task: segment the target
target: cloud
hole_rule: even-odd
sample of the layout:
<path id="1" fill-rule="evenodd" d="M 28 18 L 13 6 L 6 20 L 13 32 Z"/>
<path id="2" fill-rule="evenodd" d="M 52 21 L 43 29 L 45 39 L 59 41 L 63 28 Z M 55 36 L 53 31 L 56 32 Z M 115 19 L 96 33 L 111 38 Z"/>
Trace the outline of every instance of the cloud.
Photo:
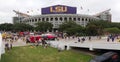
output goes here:
<path id="1" fill-rule="evenodd" d="M 111 8 L 111 13 L 113 17 L 112 20 L 114 22 L 120 22 L 119 19 L 120 21 L 120 1 L 118 0 L 0 0 L 0 23 L 6 22 L 6 20 L 11 23 L 12 23 L 12 17 L 16 15 L 15 14 L 12 10 L 17 10 L 24 13 L 27 13 L 27 11 L 31 11 L 32 10 L 35 12 L 31 13 L 28 14 L 32 15 L 37 15 L 35 14 L 39 15 L 41 11 L 37 11 L 38 8 L 40 10 L 41 8 L 50 6 L 55 5 L 61 4 L 62 5 L 66 5 L 70 6 L 77 7 L 77 13 L 80 14 L 95 14 L 97 13 L 108 9 Z M 81 7 L 83 7 L 83 10 L 81 10 Z M 89 8 L 89 12 L 87 11 Z"/>

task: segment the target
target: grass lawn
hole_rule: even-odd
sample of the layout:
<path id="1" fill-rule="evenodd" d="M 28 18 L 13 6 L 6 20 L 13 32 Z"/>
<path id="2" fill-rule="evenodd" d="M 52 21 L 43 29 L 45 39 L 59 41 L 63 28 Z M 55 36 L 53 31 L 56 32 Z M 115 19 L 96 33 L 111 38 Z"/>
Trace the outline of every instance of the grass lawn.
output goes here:
<path id="1" fill-rule="evenodd" d="M 44 48 L 40 46 L 36 47 L 26 46 L 22 47 L 14 47 L 12 50 L 8 51 L 4 54 L 3 54 L 0 62 L 89 62 L 89 61 L 92 57 L 88 55 L 78 52 L 71 50 L 67 51 L 63 51 L 59 52 L 58 51 L 56 48 L 48 47 L 49 48 Z"/>

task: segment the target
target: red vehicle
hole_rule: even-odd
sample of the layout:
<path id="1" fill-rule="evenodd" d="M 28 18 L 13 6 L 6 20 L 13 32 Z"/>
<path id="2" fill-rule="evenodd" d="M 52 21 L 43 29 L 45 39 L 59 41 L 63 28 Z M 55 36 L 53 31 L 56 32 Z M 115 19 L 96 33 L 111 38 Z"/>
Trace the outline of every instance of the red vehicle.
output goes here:
<path id="1" fill-rule="evenodd" d="M 43 34 L 42 37 L 47 40 L 55 40 L 57 37 L 53 34 Z"/>
<path id="2" fill-rule="evenodd" d="M 35 41 L 39 41 L 39 39 L 43 38 L 39 35 L 35 36 L 30 36 L 30 38 L 29 38 L 31 43 L 35 43 Z"/>
<path id="3" fill-rule="evenodd" d="M 44 34 L 42 35 L 30 36 L 29 40 L 31 40 L 28 42 L 33 43 L 35 43 L 35 41 L 39 41 L 42 37 L 43 38 L 46 40 L 55 40 L 56 36 L 52 34 Z"/>

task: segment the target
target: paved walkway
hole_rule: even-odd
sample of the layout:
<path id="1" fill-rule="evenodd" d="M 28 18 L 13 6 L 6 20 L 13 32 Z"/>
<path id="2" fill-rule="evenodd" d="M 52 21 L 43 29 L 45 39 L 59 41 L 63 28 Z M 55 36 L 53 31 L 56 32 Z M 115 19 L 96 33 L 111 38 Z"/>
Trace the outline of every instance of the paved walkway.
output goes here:
<path id="1" fill-rule="evenodd" d="M 91 40 L 92 41 L 86 40 L 86 41 L 82 43 L 77 41 L 77 39 L 62 39 L 58 41 L 52 41 L 50 42 L 52 47 L 59 48 L 61 48 L 63 51 L 65 48 L 65 46 L 67 46 L 67 50 L 68 50 L 72 47 L 76 47 L 85 48 L 89 48 L 89 50 L 100 49 L 114 50 L 120 50 L 120 42 L 117 41 L 119 40 L 115 40 L 113 43 L 110 39 L 110 42 L 107 42 L 107 38 L 105 37 L 103 37 L 100 39 L 95 38 Z"/>
<path id="2" fill-rule="evenodd" d="M 89 48 L 90 50 L 97 49 L 103 49 L 116 50 L 120 50 L 120 42 L 116 42 L 119 40 L 115 40 L 113 43 L 110 39 L 110 42 L 107 42 L 107 38 L 105 37 L 101 37 L 103 38 L 99 39 L 96 37 L 92 37 L 91 42 L 90 39 L 89 41 L 87 37 L 86 40 L 82 43 L 77 41 L 79 40 L 76 38 L 72 39 L 74 38 L 66 39 L 60 39 L 59 41 L 57 40 L 53 41 L 49 41 L 49 42 L 52 47 L 59 48 L 62 50 L 64 50 L 65 48 L 66 45 L 68 47 L 66 48 L 68 50 L 72 47 L 76 47 L 85 48 Z M 13 44 L 14 48 L 16 46 L 26 46 L 27 45 L 23 40 L 19 39 L 17 40 L 19 41 L 14 42 Z M 81 36 L 80 40 L 82 38 Z"/>
<path id="3" fill-rule="evenodd" d="M 20 46 L 26 46 L 27 45 L 26 42 L 20 39 L 19 39 L 15 42 L 13 42 L 13 47 Z"/>

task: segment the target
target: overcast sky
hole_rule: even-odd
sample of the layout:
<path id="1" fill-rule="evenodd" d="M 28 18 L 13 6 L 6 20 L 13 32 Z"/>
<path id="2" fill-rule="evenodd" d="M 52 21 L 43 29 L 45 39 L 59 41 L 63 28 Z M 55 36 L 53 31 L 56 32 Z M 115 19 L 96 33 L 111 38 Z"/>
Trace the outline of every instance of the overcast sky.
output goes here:
<path id="1" fill-rule="evenodd" d="M 16 14 L 12 11 L 15 10 L 19 11 L 25 13 L 26 13 L 30 15 L 40 15 L 41 13 L 41 8 L 50 6 L 55 5 L 65 5 L 70 6 L 77 7 L 77 14 L 86 14 L 93 15 L 97 13 L 101 12 L 108 9 L 111 9 L 111 11 L 110 11 L 112 15 L 112 22 L 120 22 L 120 0 L 0 0 L 0 23 L 12 23 L 12 17 L 16 16 Z M 83 8 L 81 11 L 81 7 Z M 29 11 L 29 13 L 26 12 Z M 38 10 L 39 8 L 39 12 Z M 89 8 L 89 12 L 88 10 Z"/>

